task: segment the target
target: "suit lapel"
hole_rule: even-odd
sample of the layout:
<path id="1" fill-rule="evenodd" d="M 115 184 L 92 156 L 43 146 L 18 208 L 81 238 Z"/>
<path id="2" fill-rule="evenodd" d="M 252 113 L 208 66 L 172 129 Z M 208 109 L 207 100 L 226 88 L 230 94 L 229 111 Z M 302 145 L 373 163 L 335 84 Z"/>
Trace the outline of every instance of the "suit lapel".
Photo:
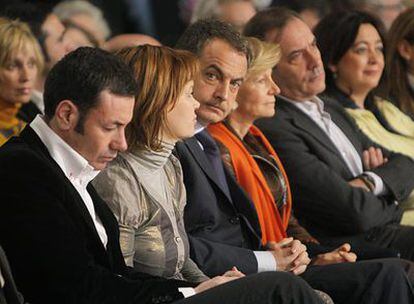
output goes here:
<path id="1" fill-rule="evenodd" d="M 291 118 L 294 125 L 315 139 L 332 152 L 340 155 L 334 144 L 322 129 L 309 117 L 299 109 L 293 105 L 283 100 L 280 100 L 280 103 L 286 110 L 290 115 L 290 119 Z"/>
<path id="2" fill-rule="evenodd" d="M 202 150 L 199 143 L 195 137 L 192 137 L 184 141 L 185 144 L 194 158 L 196 160 L 200 167 L 204 172 L 211 180 L 221 191 L 228 199 L 232 203 L 232 199 L 222 187 L 222 186 L 217 179 L 216 175 L 213 170 L 206 156 Z"/>
<path id="3" fill-rule="evenodd" d="M 283 100 L 279 100 L 285 110 L 286 113 L 289 113 L 289 116 L 295 126 L 300 129 L 304 132 L 312 137 L 332 153 L 341 161 L 345 168 L 349 171 L 348 167 L 345 162 L 342 156 L 338 150 L 335 145 L 328 136 L 313 120 L 300 110 L 290 103 Z M 332 118 L 335 124 L 337 122 Z M 342 130 L 341 126 L 337 126 Z M 344 134 L 347 136 L 349 134 Z"/>

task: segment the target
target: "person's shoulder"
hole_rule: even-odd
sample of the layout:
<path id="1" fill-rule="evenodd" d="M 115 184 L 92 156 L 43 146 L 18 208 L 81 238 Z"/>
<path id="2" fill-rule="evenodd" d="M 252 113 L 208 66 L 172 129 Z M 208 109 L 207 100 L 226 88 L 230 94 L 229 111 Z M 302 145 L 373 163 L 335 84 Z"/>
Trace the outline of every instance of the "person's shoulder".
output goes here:
<path id="1" fill-rule="evenodd" d="M 33 148 L 19 137 L 13 137 L 6 143 L 0 148 L 0 166 L 4 166 L 17 164 L 21 164 L 32 165 L 46 162 L 44 158 L 38 150 Z"/>

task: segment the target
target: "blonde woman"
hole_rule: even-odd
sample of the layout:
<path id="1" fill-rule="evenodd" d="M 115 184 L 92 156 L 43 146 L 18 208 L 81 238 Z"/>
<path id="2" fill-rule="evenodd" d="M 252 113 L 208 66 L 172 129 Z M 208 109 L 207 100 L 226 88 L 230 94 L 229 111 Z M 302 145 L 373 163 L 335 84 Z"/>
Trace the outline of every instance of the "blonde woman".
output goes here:
<path id="1" fill-rule="evenodd" d="M 16 20 L 14 21 L 0 17 L 0 146 L 4 144 L 10 137 L 18 135 L 26 124 L 17 115 L 19 110 L 22 105 L 29 102 L 38 72 L 42 70 L 43 64 L 43 58 L 40 48 L 36 39 L 26 24 Z"/>

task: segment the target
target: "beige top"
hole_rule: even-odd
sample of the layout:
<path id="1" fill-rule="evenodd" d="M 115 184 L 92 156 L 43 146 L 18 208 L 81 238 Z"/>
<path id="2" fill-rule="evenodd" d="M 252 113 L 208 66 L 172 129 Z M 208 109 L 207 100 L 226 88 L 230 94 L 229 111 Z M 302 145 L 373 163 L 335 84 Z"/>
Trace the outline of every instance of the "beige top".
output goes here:
<path id="1" fill-rule="evenodd" d="M 194 282 L 201 282 L 208 279 L 189 257 L 189 245 L 183 222 L 183 213 L 186 200 L 186 196 L 180 163 L 171 153 L 174 145 L 164 144 L 161 152 L 147 151 L 137 151 L 133 153 L 121 153 L 93 182 L 96 189 L 101 196 L 108 204 L 118 220 L 120 231 L 120 245 L 127 265 L 132 266 L 139 271 L 167 278 L 182 279 Z"/>

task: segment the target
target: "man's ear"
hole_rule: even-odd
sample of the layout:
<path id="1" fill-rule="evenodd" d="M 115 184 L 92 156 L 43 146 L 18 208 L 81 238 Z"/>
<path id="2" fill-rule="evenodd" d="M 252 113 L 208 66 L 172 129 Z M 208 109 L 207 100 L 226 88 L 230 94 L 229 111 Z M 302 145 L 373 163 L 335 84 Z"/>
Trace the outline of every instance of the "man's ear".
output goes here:
<path id="1" fill-rule="evenodd" d="M 68 100 L 62 100 L 58 105 L 55 111 L 55 114 L 53 118 L 55 126 L 61 130 L 62 131 L 67 131 L 75 128 L 78 122 L 79 118 L 79 112 L 77 107 L 72 101 Z"/>
<path id="2" fill-rule="evenodd" d="M 397 49 L 400 55 L 404 60 L 409 61 L 412 57 L 414 55 L 413 52 L 413 48 L 411 44 L 407 41 L 404 39 L 405 40 L 401 40 L 397 45 Z"/>

